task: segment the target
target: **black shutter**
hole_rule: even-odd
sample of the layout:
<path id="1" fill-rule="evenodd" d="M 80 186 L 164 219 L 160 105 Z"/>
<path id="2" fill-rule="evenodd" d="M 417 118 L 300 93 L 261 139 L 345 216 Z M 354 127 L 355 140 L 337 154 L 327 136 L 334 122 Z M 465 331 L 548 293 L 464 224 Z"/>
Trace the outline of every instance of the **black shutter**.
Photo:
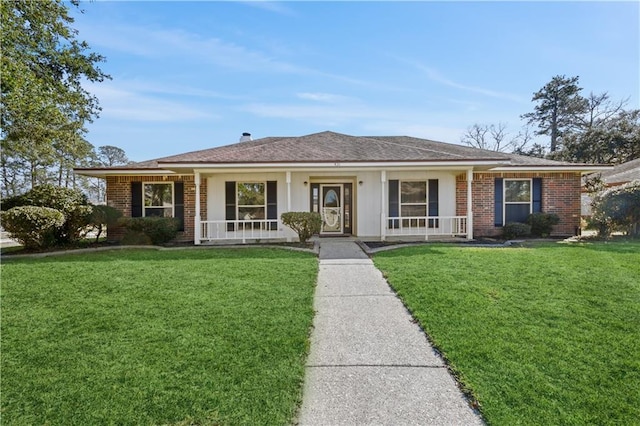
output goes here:
<path id="1" fill-rule="evenodd" d="M 143 211 L 143 201 L 142 182 L 131 182 L 131 217 L 142 217 Z"/>
<path id="2" fill-rule="evenodd" d="M 178 231 L 184 231 L 184 182 L 174 182 L 174 217 L 180 220 Z"/>
<path id="3" fill-rule="evenodd" d="M 266 187 L 267 211 L 267 220 L 274 220 L 278 218 L 277 199 L 277 181 L 267 181 Z M 269 229 L 273 230 L 277 230 L 277 224 L 272 222 Z"/>
<path id="4" fill-rule="evenodd" d="M 542 212 L 542 178 L 533 178 L 532 181 L 532 213 Z"/>
<path id="5" fill-rule="evenodd" d="M 388 186 L 389 190 L 388 201 L 388 213 L 389 217 L 399 217 L 399 180 L 388 180 L 389 184 Z M 399 228 L 399 220 L 397 219 L 395 220 L 389 220 L 388 225 L 388 229 L 394 229 Z"/>
<path id="6" fill-rule="evenodd" d="M 225 184 L 225 220 L 236 220 L 236 181 L 226 181 Z M 235 224 L 231 223 L 227 225 L 227 231 L 235 231 Z"/>
<path id="7" fill-rule="evenodd" d="M 428 179 L 428 216 L 439 216 L 439 207 L 438 200 L 439 196 L 438 191 L 438 179 Z M 430 219 L 428 226 L 430 228 L 439 228 L 439 219 Z"/>
<path id="8" fill-rule="evenodd" d="M 494 212 L 494 225 L 499 227 L 503 226 L 503 178 L 496 178 L 494 188 L 495 189 L 494 200 L 495 205 Z"/>

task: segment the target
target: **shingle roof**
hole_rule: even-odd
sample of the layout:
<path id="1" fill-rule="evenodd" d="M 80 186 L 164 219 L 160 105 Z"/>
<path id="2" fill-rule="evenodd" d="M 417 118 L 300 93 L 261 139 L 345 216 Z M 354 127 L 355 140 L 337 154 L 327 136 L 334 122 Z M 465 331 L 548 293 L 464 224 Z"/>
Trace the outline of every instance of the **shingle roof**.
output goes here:
<path id="1" fill-rule="evenodd" d="M 615 166 L 613 169 L 605 171 L 601 173 L 602 178 L 607 185 L 612 185 L 630 182 L 634 180 L 640 180 L 640 158 Z"/>
<path id="2" fill-rule="evenodd" d="M 78 171 L 161 170 L 164 165 L 197 164 L 207 165 L 224 164 L 232 164 L 309 163 L 332 163 L 439 162 L 469 162 L 482 161 L 500 163 L 513 167 L 543 167 L 582 166 L 578 164 L 498 152 L 459 145 L 405 136 L 354 136 L 327 131 L 298 137 L 269 137 L 191 152 L 120 166 L 105 168 L 77 169 Z"/>
<path id="3" fill-rule="evenodd" d="M 511 161 L 511 165 L 568 165 L 573 163 L 567 163 L 492 151 L 423 139 L 404 136 L 353 136 L 326 131 L 299 137 L 270 137 L 166 157 L 154 160 L 159 163 L 215 163 L 230 164 L 237 163 L 258 164 L 263 163 L 372 162 L 453 161 Z M 139 163 L 146 166 L 151 162 Z"/>

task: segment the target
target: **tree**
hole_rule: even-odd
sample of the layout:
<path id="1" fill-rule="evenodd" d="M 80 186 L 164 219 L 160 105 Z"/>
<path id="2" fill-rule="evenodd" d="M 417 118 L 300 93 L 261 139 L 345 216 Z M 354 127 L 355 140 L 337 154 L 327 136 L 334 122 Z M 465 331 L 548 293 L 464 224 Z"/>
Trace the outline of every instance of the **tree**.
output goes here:
<path id="1" fill-rule="evenodd" d="M 0 105 L 0 120 L 2 147 L 0 166 L 2 166 L 2 195 L 16 195 L 10 191 L 20 190 L 60 178 L 60 173 L 51 175 L 51 168 L 59 166 L 62 158 L 80 158 L 86 151 L 86 143 L 77 143 L 86 131 L 84 124 L 98 116 L 100 110 L 97 99 L 83 88 L 82 82 L 99 82 L 109 78 L 97 65 L 105 59 L 100 55 L 89 51 L 87 43 L 76 38 L 78 32 L 72 28 L 73 18 L 69 16 L 68 5 L 61 0 L 13 0 L 0 3 L 2 57 L 0 62 L 2 78 L 0 83 L 2 98 Z M 70 5 L 78 8 L 79 0 L 73 0 Z"/>
<path id="2" fill-rule="evenodd" d="M 538 128 L 536 134 L 550 136 L 550 144 L 549 151 L 553 153 L 560 148 L 562 138 L 565 133 L 579 125 L 581 118 L 587 109 L 587 101 L 580 94 L 582 88 L 578 86 L 579 76 L 569 78 L 557 75 L 533 96 L 532 101 L 537 103 L 533 112 L 522 115 L 521 118 L 527 119 L 528 124 L 536 124 Z"/>
<path id="3" fill-rule="evenodd" d="M 461 138 L 461 142 L 472 147 L 500 152 L 512 152 L 521 149 L 531 141 L 532 137 L 530 130 L 526 125 L 516 136 L 510 137 L 507 131 L 507 125 L 501 122 L 496 125 L 492 124 L 474 124 L 468 128 Z"/>
<path id="4" fill-rule="evenodd" d="M 623 185 L 610 188 L 603 191 L 594 198 L 592 204 L 592 217 L 591 215 L 589 226 L 598 230 L 599 235 L 603 237 L 609 237 L 613 231 L 622 231 L 629 235 L 636 237 L 640 236 L 640 181 L 637 180 Z"/>
<path id="5" fill-rule="evenodd" d="M 99 161 L 100 165 L 108 167 L 127 164 L 129 161 L 123 149 L 114 146 L 106 145 L 98 148 L 97 156 Z"/>
<path id="6" fill-rule="evenodd" d="M 592 113 L 588 116 L 584 128 L 566 135 L 563 148 L 553 157 L 561 160 L 578 162 L 620 164 L 640 157 L 640 110 L 625 111 L 619 104 L 615 104 L 614 110 L 603 109 L 597 113 L 595 120 Z"/>

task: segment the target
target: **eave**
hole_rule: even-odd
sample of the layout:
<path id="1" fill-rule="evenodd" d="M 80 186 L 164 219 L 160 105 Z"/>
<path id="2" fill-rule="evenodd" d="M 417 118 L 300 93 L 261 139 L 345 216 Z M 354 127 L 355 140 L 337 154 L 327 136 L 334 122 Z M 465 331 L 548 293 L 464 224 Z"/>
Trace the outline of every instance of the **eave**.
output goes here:
<path id="1" fill-rule="evenodd" d="M 611 170 L 613 166 L 592 165 L 584 164 L 580 164 L 578 165 L 563 165 L 553 166 L 549 165 L 539 166 L 513 165 L 496 167 L 491 169 L 492 172 L 522 172 L 526 171 L 545 172 L 570 172 L 574 173 L 579 172 L 584 175 L 600 171 Z"/>
<path id="2" fill-rule="evenodd" d="M 136 168 L 126 169 L 100 168 L 74 168 L 74 173 L 84 176 L 95 177 L 102 178 L 108 176 L 134 175 L 155 176 L 176 175 L 176 173 L 170 170 L 158 168 L 151 169 L 147 168 L 141 169 L 134 169 Z"/>

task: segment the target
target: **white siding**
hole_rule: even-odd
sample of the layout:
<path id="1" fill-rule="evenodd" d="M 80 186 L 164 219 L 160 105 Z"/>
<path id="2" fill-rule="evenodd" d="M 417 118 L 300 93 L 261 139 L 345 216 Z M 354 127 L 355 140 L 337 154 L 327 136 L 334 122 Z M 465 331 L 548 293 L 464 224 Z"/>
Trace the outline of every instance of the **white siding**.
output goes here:
<path id="1" fill-rule="evenodd" d="M 456 211 L 455 192 L 455 176 L 461 171 L 391 171 L 386 173 L 386 180 L 384 189 L 385 199 L 381 201 L 381 171 L 356 171 L 341 170 L 334 172 L 305 172 L 295 171 L 291 172 L 291 211 L 310 211 L 310 183 L 325 180 L 329 182 L 353 182 L 353 200 L 355 220 L 353 230 L 355 235 L 364 238 L 369 237 L 374 238 L 380 236 L 380 225 L 381 207 L 388 215 L 388 180 L 416 180 L 439 179 L 439 214 L 443 216 L 455 216 Z M 269 173 L 257 172 L 255 173 L 242 173 L 210 174 L 207 178 L 207 220 L 225 220 L 225 181 L 278 181 L 278 217 L 287 210 L 287 193 L 286 172 L 275 172 Z M 291 236 L 295 235 L 291 230 Z"/>

